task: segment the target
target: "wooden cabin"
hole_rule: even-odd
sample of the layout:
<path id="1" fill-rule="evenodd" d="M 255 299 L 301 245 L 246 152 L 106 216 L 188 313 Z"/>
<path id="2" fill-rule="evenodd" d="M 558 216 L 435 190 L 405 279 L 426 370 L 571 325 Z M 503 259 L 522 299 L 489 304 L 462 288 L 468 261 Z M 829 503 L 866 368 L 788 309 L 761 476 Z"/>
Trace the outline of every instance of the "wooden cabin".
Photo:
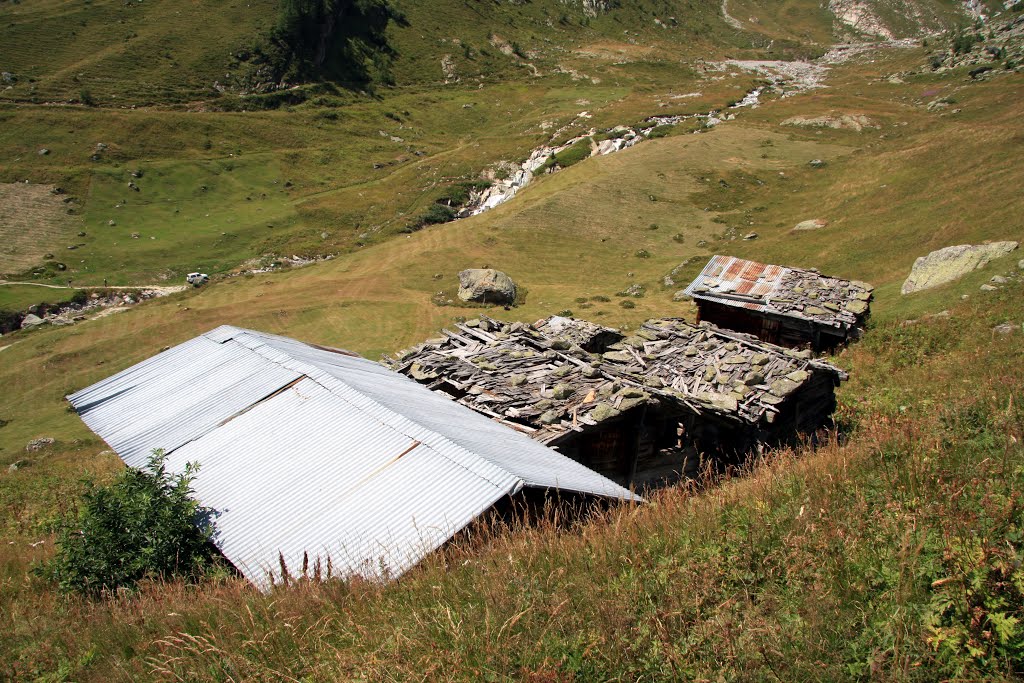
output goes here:
<path id="1" fill-rule="evenodd" d="M 632 335 L 573 319 L 554 317 L 532 324 L 499 322 L 482 316 L 445 331 L 445 339 L 429 341 L 388 361 L 391 368 L 493 419 L 526 434 L 620 484 L 640 488 L 694 474 L 706 457 L 718 462 L 733 461 L 760 444 L 776 444 L 821 427 L 835 408 L 834 388 L 847 375 L 825 361 L 812 359 L 809 351 L 796 351 L 763 343 L 753 337 L 677 319 L 650 320 Z"/>
<path id="2" fill-rule="evenodd" d="M 816 351 L 829 350 L 858 337 L 869 314 L 873 287 L 867 283 L 825 276 L 813 269 L 801 269 L 760 263 L 727 256 L 716 255 L 710 260 L 701 273 L 684 291 L 693 299 L 698 309 L 698 320 L 709 322 L 717 326 L 753 335 L 765 342 L 793 348 L 810 348 Z"/>

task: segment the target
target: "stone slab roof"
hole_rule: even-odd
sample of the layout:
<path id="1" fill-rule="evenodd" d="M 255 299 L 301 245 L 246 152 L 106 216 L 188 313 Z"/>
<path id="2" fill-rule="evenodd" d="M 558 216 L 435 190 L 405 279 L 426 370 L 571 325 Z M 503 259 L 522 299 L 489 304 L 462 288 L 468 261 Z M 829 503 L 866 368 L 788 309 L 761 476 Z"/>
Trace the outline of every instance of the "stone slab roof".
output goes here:
<path id="1" fill-rule="evenodd" d="M 706 413 L 747 426 L 768 428 L 785 403 L 825 375 L 830 386 L 846 378 L 846 374 L 828 362 L 812 359 L 810 352 L 787 349 L 703 323 L 697 326 L 680 319 L 653 319 L 631 334 L 568 318 L 549 318 L 533 324 L 505 323 L 482 316 L 445 331 L 443 339 L 430 340 L 387 361 L 388 366 L 450 396 L 465 405 L 530 434 L 532 438 L 549 443 L 639 407 L 660 404 L 699 415 Z M 600 335 L 610 342 L 602 352 L 590 352 L 580 345 Z"/>

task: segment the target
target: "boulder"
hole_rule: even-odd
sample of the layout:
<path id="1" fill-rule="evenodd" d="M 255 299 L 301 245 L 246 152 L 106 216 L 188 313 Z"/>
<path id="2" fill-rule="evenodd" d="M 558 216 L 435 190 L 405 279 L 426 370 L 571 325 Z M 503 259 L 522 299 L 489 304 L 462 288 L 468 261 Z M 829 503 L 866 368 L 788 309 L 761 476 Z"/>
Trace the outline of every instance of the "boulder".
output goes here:
<path id="1" fill-rule="evenodd" d="M 30 313 L 24 317 L 21 323 L 21 328 L 24 329 L 41 325 L 45 324 L 46 321 L 42 318 L 34 314 Z"/>
<path id="2" fill-rule="evenodd" d="M 516 285 L 510 277 L 502 271 L 487 269 L 467 269 L 459 273 L 460 288 L 457 296 L 464 301 L 473 302 L 499 304 L 513 304 L 516 297 Z"/>
<path id="3" fill-rule="evenodd" d="M 803 221 L 797 224 L 793 229 L 793 231 L 806 231 L 822 229 L 828 225 L 828 220 L 817 218 Z"/>
<path id="4" fill-rule="evenodd" d="M 947 247 L 933 252 L 916 260 L 908 277 L 902 286 L 901 293 L 906 294 L 930 288 L 953 281 L 975 270 L 983 267 L 993 260 L 1011 252 L 1019 246 L 1016 241 L 1001 241 L 979 245 L 960 245 Z"/>
<path id="5" fill-rule="evenodd" d="M 55 443 L 55 439 L 51 437 L 43 437 L 29 441 L 24 450 L 27 452 L 36 452 L 54 444 Z"/>
<path id="6" fill-rule="evenodd" d="M 859 132 L 866 128 L 879 128 L 867 116 L 844 114 L 839 116 L 820 116 L 816 117 L 796 116 L 784 120 L 780 125 L 789 126 L 810 127 L 853 130 Z"/>

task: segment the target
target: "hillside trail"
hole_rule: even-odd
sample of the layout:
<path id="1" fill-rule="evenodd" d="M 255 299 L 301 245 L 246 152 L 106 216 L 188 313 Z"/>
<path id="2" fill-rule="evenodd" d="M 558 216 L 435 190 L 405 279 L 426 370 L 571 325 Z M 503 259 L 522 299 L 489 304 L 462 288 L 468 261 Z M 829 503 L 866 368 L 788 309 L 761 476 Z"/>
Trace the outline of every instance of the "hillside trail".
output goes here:
<path id="1" fill-rule="evenodd" d="M 157 292 L 160 296 L 164 296 L 175 293 L 187 290 L 189 285 L 145 285 L 123 286 L 92 286 L 74 287 L 63 285 L 55 285 L 40 283 L 17 281 L 12 281 L 0 280 L 0 286 L 32 286 L 62 290 L 69 289 L 73 290 L 84 289 L 127 290 L 144 290 Z"/>

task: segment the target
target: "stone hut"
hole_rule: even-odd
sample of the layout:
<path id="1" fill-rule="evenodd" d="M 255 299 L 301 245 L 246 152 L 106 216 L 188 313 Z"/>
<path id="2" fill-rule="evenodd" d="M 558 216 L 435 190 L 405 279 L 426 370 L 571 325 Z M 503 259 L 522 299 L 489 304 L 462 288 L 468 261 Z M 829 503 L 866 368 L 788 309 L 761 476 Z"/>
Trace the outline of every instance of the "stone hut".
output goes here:
<path id="1" fill-rule="evenodd" d="M 847 375 L 829 363 L 813 359 L 809 351 L 796 351 L 760 342 L 754 337 L 675 319 L 650 320 L 631 335 L 571 318 L 552 317 L 533 324 L 505 323 L 481 316 L 387 361 L 391 368 L 466 406 L 547 445 L 620 484 L 640 488 L 695 473 L 706 456 L 719 463 L 733 461 L 760 444 L 776 444 L 817 429 L 827 421 L 835 405 L 834 389 Z"/>
<path id="2" fill-rule="evenodd" d="M 765 342 L 794 348 L 808 347 L 816 351 L 831 349 L 859 336 L 869 314 L 873 287 L 867 283 L 826 276 L 813 269 L 801 269 L 760 263 L 727 256 L 716 255 L 710 260 L 701 273 L 684 291 L 698 306 L 698 320 L 710 322 L 718 326 L 753 335 Z"/>

